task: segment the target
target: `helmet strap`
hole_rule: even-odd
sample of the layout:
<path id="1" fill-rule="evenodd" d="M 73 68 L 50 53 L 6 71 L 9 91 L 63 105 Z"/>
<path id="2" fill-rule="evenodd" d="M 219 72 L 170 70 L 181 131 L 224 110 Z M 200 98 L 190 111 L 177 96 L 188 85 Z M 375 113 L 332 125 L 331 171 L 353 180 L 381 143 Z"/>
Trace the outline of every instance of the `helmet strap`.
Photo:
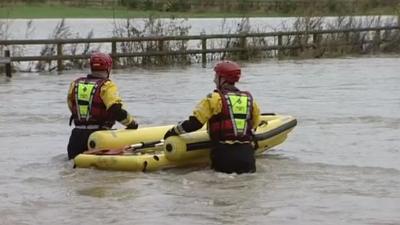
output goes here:
<path id="1" fill-rule="evenodd" d="M 100 78 L 108 78 L 109 76 L 109 75 L 108 71 L 92 71 L 92 76 Z"/>
<path id="2" fill-rule="evenodd" d="M 222 85 L 221 84 L 221 77 L 218 75 L 216 75 L 216 87 L 219 91 L 220 90 Z"/>
<path id="3" fill-rule="evenodd" d="M 218 89 L 223 89 L 223 87 L 227 84 L 229 83 L 223 78 L 219 76 L 218 79 Z"/>

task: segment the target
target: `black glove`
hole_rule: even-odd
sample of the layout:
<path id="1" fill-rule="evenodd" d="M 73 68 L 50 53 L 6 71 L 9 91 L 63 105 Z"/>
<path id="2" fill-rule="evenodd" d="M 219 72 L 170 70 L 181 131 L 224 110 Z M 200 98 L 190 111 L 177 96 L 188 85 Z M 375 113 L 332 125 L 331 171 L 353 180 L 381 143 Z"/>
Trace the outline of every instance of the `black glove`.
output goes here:
<path id="1" fill-rule="evenodd" d="M 134 121 L 131 122 L 131 123 L 126 126 L 126 129 L 137 129 L 139 125 Z"/>
<path id="2" fill-rule="evenodd" d="M 178 135 L 175 130 L 174 127 L 170 129 L 165 133 L 163 140 L 164 139 L 165 141 L 168 137 L 173 136 L 177 136 Z"/>

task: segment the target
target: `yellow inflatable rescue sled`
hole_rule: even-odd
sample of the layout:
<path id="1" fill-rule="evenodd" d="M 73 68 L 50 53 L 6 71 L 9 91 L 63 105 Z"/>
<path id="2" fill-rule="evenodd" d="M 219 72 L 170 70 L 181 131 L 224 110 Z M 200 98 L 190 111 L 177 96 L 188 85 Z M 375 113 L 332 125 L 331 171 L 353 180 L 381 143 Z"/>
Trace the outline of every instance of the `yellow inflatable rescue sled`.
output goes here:
<path id="1" fill-rule="evenodd" d="M 94 132 L 89 138 L 88 143 L 89 151 L 79 155 L 74 159 L 75 167 L 80 168 L 95 168 L 107 170 L 134 171 L 152 171 L 169 168 L 192 166 L 209 163 L 209 152 L 212 145 L 205 127 L 198 131 L 170 137 L 165 140 L 162 139 L 167 130 L 171 128 L 172 124 L 168 126 L 148 127 L 132 130 L 125 130 L 127 129 L 100 131 Z M 284 142 L 288 134 L 297 124 L 297 120 L 292 116 L 267 113 L 269 114 L 262 114 L 262 123 L 256 128 L 254 146 L 258 155 Z"/>

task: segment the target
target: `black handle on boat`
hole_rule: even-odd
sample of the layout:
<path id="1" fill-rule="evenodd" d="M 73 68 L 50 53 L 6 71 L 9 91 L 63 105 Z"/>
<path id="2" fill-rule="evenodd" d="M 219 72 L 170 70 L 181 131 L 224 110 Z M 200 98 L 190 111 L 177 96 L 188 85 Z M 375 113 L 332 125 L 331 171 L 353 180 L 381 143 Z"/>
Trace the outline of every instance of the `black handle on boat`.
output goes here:
<path id="1" fill-rule="evenodd" d="M 164 140 L 157 140 L 159 141 L 147 142 L 142 142 L 135 144 L 129 145 L 128 149 L 134 150 L 139 149 L 147 148 L 152 147 L 156 147 L 158 145 L 162 145 L 164 142 Z"/>
<path id="2" fill-rule="evenodd" d="M 130 145 L 123 148 L 115 149 L 95 149 L 89 150 L 85 152 L 86 154 L 105 155 L 118 155 L 122 154 L 126 151 L 136 152 L 147 151 L 144 149 L 152 147 L 160 146 L 164 144 L 164 140 L 158 140 L 160 141 L 146 142 L 142 142 Z"/>

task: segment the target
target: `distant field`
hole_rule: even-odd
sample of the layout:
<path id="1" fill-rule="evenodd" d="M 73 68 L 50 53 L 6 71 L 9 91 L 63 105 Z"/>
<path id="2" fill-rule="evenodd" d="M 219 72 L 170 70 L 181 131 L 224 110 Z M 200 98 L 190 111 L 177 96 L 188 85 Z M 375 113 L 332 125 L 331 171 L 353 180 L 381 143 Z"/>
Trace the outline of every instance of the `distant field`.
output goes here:
<path id="1" fill-rule="evenodd" d="M 58 6 L 49 6 L 27 5 L 20 5 L 18 6 L 9 6 L 0 8 L 0 18 L 117 18 L 140 17 L 147 17 L 151 15 L 159 17 L 199 17 L 197 18 L 206 17 L 232 17 L 255 16 L 261 17 L 270 16 L 280 16 L 277 14 L 253 13 L 242 13 L 208 12 L 163 12 L 152 10 L 147 11 L 130 9 L 120 7 L 114 8 L 83 7 L 75 7 L 56 5 Z"/>

